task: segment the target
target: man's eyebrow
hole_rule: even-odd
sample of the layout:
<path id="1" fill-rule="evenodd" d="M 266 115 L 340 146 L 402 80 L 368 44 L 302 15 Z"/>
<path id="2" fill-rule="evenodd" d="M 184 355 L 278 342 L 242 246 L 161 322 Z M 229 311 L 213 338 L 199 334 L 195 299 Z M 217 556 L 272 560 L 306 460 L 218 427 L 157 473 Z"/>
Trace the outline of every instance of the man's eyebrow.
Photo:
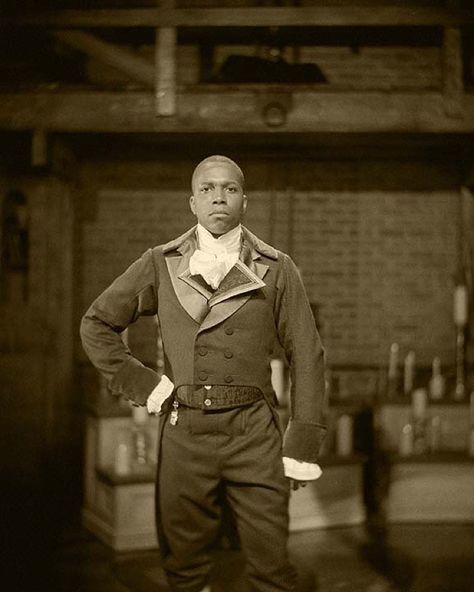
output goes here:
<path id="1" fill-rule="evenodd" d="M 202 181 L 197 185 L 200 187 L 207 185 L 221 184 L 225 186 L 235 185 L 236 186 L 240 186 L 240 183 L 237 181 L 222 181 L 224 182 L 216 181 Z"/>

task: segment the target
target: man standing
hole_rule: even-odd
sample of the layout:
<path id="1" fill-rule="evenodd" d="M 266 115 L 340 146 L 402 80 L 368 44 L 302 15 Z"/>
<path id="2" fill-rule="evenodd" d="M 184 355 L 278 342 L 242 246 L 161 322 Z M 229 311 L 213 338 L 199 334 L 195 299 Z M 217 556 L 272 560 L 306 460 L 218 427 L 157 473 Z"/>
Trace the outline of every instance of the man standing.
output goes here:
<path id="1" fill-rule="evenodd" d="M 305 291 L 296 268 L 289 256 L 264 243 L 240 224 L 247 207 L 243 173 L 236 163 L 224 156 L 210 156 L 197 165 L 192 178 L 191 208 L 198 225 L 169 243 L 148 250 L 98 297 L 83 318 L 81 329 L 83 345 L 92 362 L 108 378 L 111 390 L 160 415 L 156 508 L 157 527 L 163 564 L 173 592 L 200 592 L 208 589 L 212 547 L 218 534 L 221 514 L 220 500 L 225 499 L 235 519 L 246 562 L 248 580 L 253 590 L 261 592 L 294 591 L 295 575 L 287 554 L 289 483 L 319 478 L 318 450 L 326 429 L 320 424 L 324 392 L 323 351 Z M 158 315 L 165 360 L 165 375 L 159 384 L 156 372 L 143 366 L 123 343 L 119 334 L 141 315 Z M 276 399 L 271 383 L 270 358 L 276 342 L 280 341 L 291 368 L 291 417 L 283 439 L 275 409 Z"/>

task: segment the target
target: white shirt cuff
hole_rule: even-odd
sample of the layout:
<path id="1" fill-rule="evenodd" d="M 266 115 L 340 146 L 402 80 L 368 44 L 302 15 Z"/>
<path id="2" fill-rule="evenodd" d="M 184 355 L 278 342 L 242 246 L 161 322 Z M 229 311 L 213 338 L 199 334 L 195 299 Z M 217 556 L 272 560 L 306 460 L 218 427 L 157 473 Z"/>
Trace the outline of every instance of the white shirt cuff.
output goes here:
<path id="1" fill-rule="evenodd" d="M 148 398 L 146 404 L 148 413 L 152 414 L 156 414 L 160 412 L 162 405 L 167 398 L 173 393 L 174 385 L 169 379 L 166 375 L 163 375 L 159 383 L 154 389 Z"/>
<path id="2" fill-rule="evenodd" d="M 283 460 L 285 476 L 300 481 L 309 481 L 318 479 L 323 472 L 318 464 L 299 461 L 295 459 L 287 457 L 283 457 Z"/>

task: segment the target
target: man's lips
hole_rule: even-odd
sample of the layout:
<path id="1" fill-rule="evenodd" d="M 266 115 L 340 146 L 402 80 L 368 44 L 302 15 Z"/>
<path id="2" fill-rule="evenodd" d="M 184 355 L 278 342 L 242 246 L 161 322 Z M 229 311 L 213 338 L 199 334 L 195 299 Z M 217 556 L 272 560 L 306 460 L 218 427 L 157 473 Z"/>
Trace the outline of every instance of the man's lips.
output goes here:
<path id="1" fill-rule="evenodd" d="M 228 216 L 229 214 L 228 212 L 224 211 L 214 211 L 209 215 L 223 215 Z"/>

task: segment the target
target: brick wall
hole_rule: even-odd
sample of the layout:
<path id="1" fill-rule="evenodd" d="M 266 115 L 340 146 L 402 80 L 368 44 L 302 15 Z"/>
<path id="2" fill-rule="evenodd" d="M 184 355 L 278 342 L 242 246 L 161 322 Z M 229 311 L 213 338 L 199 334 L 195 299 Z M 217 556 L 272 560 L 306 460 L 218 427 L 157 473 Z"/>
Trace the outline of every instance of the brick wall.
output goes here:
<path id="1" fill-rule="evenodd" d="M 365 365 L 385 363 L 390 343 L 395 340 L 401 344 L 403 354 L 414 348 L 421 363 L 428 364 L 434 355 L 440 355 L 445 364 L 453 359 L 452 298 L 452 278 L 456 263 L 456 224 L 457 196 L 455 171 L 440 163 L 338 162 L 303 161 L 290 163 L 251 161 L 241 163 L 247 171 L 249 202 L 247 226 L 264 239 L 291 253 L 301 270 L 310 299 L 319 306 L 321 326 L 331 363 Z M 193 162 L 171 164 L 121 163 L 120 167 L 113 163 L 87 167 L 85 174 L 92 188 L 87 209 L 94 214 L 83 222 L 80 243 L 82 310 L 119 273 L 148 247 L 166 241 L 187 229 L 194 222 L 187 203 L 189 178 Z M 143 358 L 153 358 L 153 331 L 151 327 L 141 328 L 133 338 Z"/>
<path id="2" fill-rule="evenodd" d="M 392 46 L 390 47 L 362 47 L 357 50 L 346 47 L 302 47 L 300 53 L 300 61 L 305 62 L 313 62 L 318 64 L 328 81 L 328 85 L 340 88 L 355 89 L 398 89 L 402 90 L 439 88 L 441 83 L 440 49 L 435 47 L 412 47 Z"/>
<path id="3" fill-rule="evenodd" d="M 451 324 L 451 282 L 456 260 L 455 196 L 451 193 L 434 191 L 426 194 L 402 191 L 389 194 L 380 191 L 340 192 L 307 191 L 294 193 L 295 224 L 294 257 L 300 263 L 310 299 L 319 304 L 325 341 L 333 363 L 371 364 L 384 361 L 392 341 L 399 342 L 403 350 L 414 349 L 419 360 L 427 363 L 435 355 L 440 355 L 445 362 L 452 359 L 453 331 Z"/>

